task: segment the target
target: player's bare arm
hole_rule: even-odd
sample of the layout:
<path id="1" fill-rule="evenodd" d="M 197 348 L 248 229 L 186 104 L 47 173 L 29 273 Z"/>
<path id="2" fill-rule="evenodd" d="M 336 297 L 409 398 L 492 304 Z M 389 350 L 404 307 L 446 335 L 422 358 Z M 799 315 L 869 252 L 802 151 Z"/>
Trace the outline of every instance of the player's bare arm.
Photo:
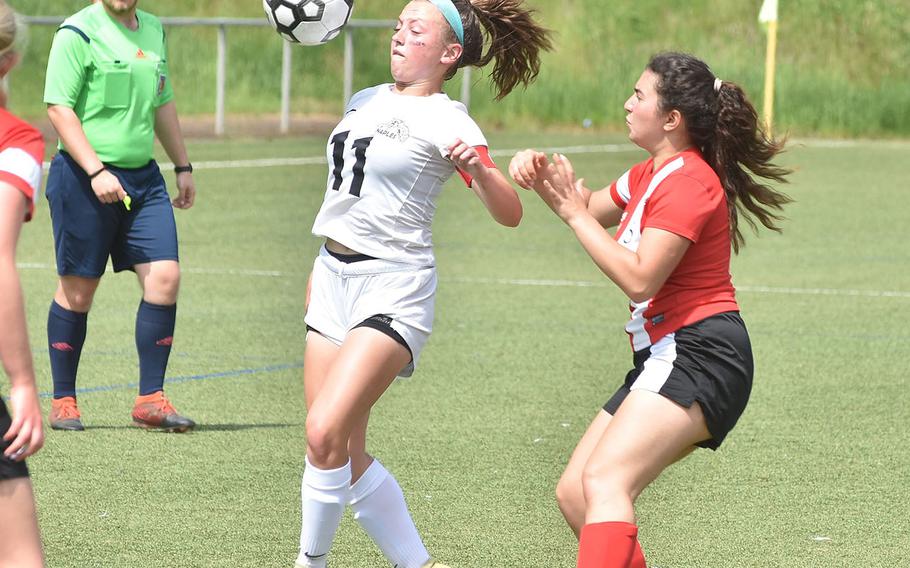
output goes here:
<path id="1" fill-rule="evenodd" d="M 11 385 L 10 393 L 13 421 L 3 438 L 11 443 L 4 452 L 5 457 L 19 462 L 38 451 L 43 445 L 42 417 L 37 395 L 32 357 L 26 329 L 23 295 L 15 262 L 15 249 L 23 219 L 28 211 L 27 201 L 19 190 L 6 183 L 0 183 L 0 321 L 4 322 L 4 333 L 0 334 L 0 358 Z"/>
<path id="2" fill-rule="evenodd" d="M 559 164 L 568 184 L 574 188 L 585 204 L 588 212 L 605 228 L 609 228 L 619 224 L 623 211 L 613 200 L 610 194 L 608 186 L 598 191 L 594 192 L 585 186 L 583 178 L 578 179 L 571 161 L 564 154 L 558 154 Z"/>
<path id="3" fill-rule="evenodd" d="M 547 162 L 546 155 L 542 152 L 531 149 L 527 149 L 517 153 L 510 162 L 509 169 L 509 174 L 518 185 L 524 189 L 532 190 L 538 178 L 538 170 L 546 166 Z"/>
<path id="4" fill-rule="evenodd" d="M 653 296 L 663 285 L 690 245 L 690 241 L 678 235 L 664 230 L 649 228 L 644 231 L 637 251 L 630 251 L 615 241 L 589 209 L 584 197 L 574 186 L 574 173 L 567 167 L 564 158 L 558 154 L 553 156 L 553 162 L 544 168 L 534 189 L 551 209 L 573 230 L 580 243 L 598 267 L 635 302 L 645 301 Z"/>
<path id="5" fill-rule="evenodd" d="M 108 172 L 87 138 L 81 122 L 73 109 L 63 105 L 49 105 L 48 110 L 49 119 L 56 130 L 68 152 L 91 178 L 92 189 L 100 201 L 107 204 L 125 200 L 126 193 L 117 177 Z"/>
<path id="6" fill-rule="evenodd" d="M 496 168 L 484 164 L 477 149 L 458 139 L 448 149 L 450 158 L 456 167 L 472 176 L 473 180 L 471 187 L 497 222 L 505 226 L 516 227 L 520 222 L 523 212 L 521 204 L 517 194 L 503 174 Z"/>
<path id="7" fill-rule="evenodd" d="M 614 203 L 609 193 L 609 186 L 597 191 L 591 191 L 584 183 L 584 178 L 576 179 L 574 168 L 567 157 L 561 154 L 560 158 L 564 166 L 568 182 L 580 196 L 588 211 L 605 229 L 615 226 L 619 223 L 623 210 Z M 509 166 L 509 174 L 520 187 L 531 190 L 541 179 L 540 171 L 545 168 L 549 163 L 544 153 L 533 149 L 529 149 L 518 152 L 512 159 Z"/>
<path id="8" fill-rule="evenodd" d="M 171 161 L 178 167 L 184 167 L 189 165 L 189 159 L 183 138 L 175 103 L 171 101 L 163 105 L 156 110 L 155 121 L 155 132 Z M 184 171 L 177 174 L 178 195 L 173 201 L 173 205 L 180 209 L 187 209 L 193 206 L 195 199 L 196 192 L 194 179 L 191 171 Z"/>
<path id="9" fill-rule="evenodd" d="M 609 228 L 617 226 L 620 222 L 624 210 L 617 206 L 610 194 L 609 186 L 597 191 L 591 191 L 583 186 L 583 179 L 578 181 L 578 190 L 587 193 L 588 212 L 605 228 Z"/>

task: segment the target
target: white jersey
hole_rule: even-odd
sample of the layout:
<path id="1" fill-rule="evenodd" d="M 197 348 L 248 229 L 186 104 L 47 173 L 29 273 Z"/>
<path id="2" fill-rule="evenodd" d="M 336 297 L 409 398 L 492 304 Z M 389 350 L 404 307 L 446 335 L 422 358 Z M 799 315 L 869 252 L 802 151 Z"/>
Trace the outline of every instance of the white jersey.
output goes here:
<path id="1" fill-rule="evenodd" d="M 458 137 L 470 146 L 487 146 L 485 138 L 462 104 L 441 93 L 425 97 L 401 95 L 394 92 L 389 83 L 361 91 L 353 96 L 342 120 L 332 133 L 327 146 L 329 169 L 325 198 L 312 229 L 314 235 L 330 238 L 353 250 L 376 258 L 419 266 L 433 266 L 435 262 L 432 246 L 431 226 L 441 188 L 456 170 L 448 158 L 447 148 Z"/>

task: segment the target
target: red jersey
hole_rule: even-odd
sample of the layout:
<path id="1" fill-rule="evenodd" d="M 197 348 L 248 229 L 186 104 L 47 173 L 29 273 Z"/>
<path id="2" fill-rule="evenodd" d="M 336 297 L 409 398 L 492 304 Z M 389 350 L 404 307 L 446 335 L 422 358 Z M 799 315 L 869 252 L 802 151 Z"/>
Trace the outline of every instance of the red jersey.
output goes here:
<path id="1" fill-rule="evenodd" d="M 642 232 L 649 227 L 672 232 L 692 242 L 680 262 L 654 297 L 643 302 L 630 302 L 631 318 L 626 326 L 634 351 L 641 350 L 657 342 L 660 338 L 685 326 L 722 312 L 738 310 L 730 273 L 731 245 L 727 201 L 719 178 L 696 149 L 681 152 L 653 172 L 653 159 L 636 165 L 610 186 L 611 197 L 624 211 L 615 239 L 630 251 L 637 251 Z"/>
<path id="2" fill-rule="evenodd" d="M 42 135 L 38 130 L 4 109 L 0 108 L 0 182 L 8 183 L 22 192 L 29 199 L 29 207 L 26 217 L 26 221 L 31 219 L 34 209 L 35 199 L 40 187 L 43 170 L 42 165 L 45 147 Z"/>

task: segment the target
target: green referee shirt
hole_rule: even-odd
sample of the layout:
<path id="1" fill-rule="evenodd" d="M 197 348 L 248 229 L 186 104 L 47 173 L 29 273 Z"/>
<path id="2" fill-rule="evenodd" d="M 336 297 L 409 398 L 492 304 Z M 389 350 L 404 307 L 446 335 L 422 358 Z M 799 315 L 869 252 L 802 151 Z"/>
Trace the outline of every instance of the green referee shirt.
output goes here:
<path id="1" fill-rule="evenodd" d="M 136 168 L 146 165 L 153 157 L 155 110 L 173 99 L 173 94 L 167 66 L 166 37 L 160 21 L 150 14 L 137 9 L 138 31 L 132 31 L 108 15 L 100 2 L 86 8 L 67 19 L 56 32 L 48 62 L 44 99 L 47 105 L 62 105 L 73 109 L 80 120 L 88 140 L 103 162 L 126 168 Z M 58 147 L 65 150 L 62 140 Z"/>

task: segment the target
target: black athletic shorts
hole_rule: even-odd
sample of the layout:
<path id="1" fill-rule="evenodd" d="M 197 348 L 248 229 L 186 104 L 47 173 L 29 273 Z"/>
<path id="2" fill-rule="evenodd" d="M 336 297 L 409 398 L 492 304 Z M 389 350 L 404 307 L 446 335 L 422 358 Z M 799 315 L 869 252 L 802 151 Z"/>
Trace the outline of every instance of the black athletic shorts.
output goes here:
<path id="1" fill-rule="evenodd" d="M 750 341 L 745 325 L 738 312 L 724 312 L 684 327 L 663 337 L 653 345 L 633 354 L 633 369 L 628 372 L 624 383 L 603 407 L 612 416 L 632 389 L 641 389 L 657 393 L 687 408 L 697 401 L 703 413 L 712 438 L 699 443 L 701 447 L 717 449 L 744 411 L 751 391 L 753 375 L 753 361 Z"/>
<path id="2" fill-rule="evenodd" d="M 17 478 L 28 477 L 29 473 L 25 461 L 17 462 L 10 460 L 3 455 L 3 452 L 9 447 L 10 443 L 2 440 L 2 436 L 4 436 L 10 428 L 12 420 L 3 400 L 0 398 L 0 481 Z"/>

